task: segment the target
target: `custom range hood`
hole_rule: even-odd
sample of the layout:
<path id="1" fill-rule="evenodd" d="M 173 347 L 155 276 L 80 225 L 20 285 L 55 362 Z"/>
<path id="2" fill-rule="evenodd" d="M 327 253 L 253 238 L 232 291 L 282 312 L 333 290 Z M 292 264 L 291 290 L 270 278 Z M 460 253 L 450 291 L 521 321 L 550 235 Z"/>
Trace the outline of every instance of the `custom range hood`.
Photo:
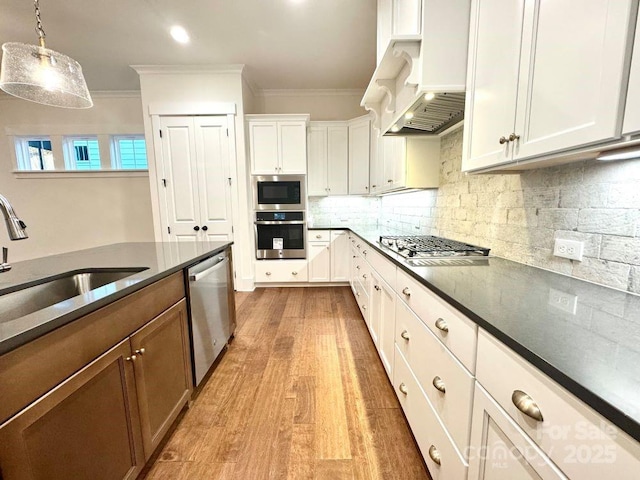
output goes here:
<path id="1" fill-rule="evenodd" d="M 470 0 L 378 0 L 378 65 L 361 101 L 361 105 L 374 114 L 374 126 L 384 135 L 438 134 L 462 120 L 464 115 L 467 56 L 470 13 Z"/>

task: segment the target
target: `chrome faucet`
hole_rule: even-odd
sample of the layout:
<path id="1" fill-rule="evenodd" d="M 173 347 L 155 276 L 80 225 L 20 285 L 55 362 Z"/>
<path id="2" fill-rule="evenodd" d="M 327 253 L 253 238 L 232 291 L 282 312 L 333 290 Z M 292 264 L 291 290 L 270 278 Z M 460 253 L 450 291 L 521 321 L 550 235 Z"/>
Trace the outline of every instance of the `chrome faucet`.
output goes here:
<path id="1" fill-rule="evenodd" d="M 10 240 L 20 240 L 28 238 L 26 231 L 26 224 L 21 220 L 17 216 L 14 209 L 6 198 L 0 194 L 0 210 L 3 213 L 7 227 Z M 11 265 L 8 264 L 8 249 L 3 246 L 2 253 L 2 262 L 0 265 L 0 273 L 11 269 Z"/>

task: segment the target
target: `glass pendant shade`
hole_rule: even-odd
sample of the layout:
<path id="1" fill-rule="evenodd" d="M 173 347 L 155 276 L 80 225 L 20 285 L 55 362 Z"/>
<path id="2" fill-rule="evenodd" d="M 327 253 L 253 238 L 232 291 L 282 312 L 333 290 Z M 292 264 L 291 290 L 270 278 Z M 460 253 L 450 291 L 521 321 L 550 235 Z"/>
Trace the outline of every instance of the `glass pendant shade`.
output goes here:
<path id="1" fill-rule="evenodd" d="M 65 55 L 41 46 L 12 42 L 2 44 L 3 55 L 0 70 L 0 88 L 7 93 L 20 98 L 42 104 L 59 107 L 70 108 L 92 108 L 93 103 L 84 78 L 80 64 L 71 58 Z"/>

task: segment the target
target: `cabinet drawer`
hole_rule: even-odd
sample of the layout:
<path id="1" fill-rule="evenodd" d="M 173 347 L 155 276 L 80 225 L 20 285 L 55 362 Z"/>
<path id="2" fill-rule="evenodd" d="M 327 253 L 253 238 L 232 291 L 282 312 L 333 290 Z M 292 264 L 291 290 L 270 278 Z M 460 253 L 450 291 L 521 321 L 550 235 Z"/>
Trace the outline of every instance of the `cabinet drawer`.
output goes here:
<path id="1" fill-rule="evenodd" d="M 329 242 L 331 239 L 331 230 L 310 230 L 306 233 L 308 233 L 307 238 L 309 242 Z"/>
<path id="2" fill-rule="evenodd" d="M 553 460 L 568 477 L 583 480 L 594 480 L 606 478 L 613 473 L 616 479 L 635 479 L 640 469 L 640 445 L 566 390 L 497 340 L 484 331 L 480 329 L 478 348 L 477 380 L 497 402 L 547 455 Z M 512 401 L 512 396 L 517 389 L 530 396 L 540 410 L 542 421 L 538 421 L 521 412 Z"/>
<path id="3" fill-rule="evenodd" d="M 368 250 L 366 258 L 370 265 L 391 287 L 395 289 L 396 279 L 396 267 L 393 263 L 382 256 L 382 255 L 370 248 Z"/>
<path id="4" fill-rule="evenodd" d="M 396 345 L 395 354 L 394 377 L 394 388 L 420 450 L 424 458 L 431 476 L 435 480 L 466 480 L 468 467 L 466 463 L 459 455 L 439 421 L 429 402 L 420 388 L 403 355 Z M 432 447 L 436 450 L 440 457 L 440 466 L 435 462 L 430 454 Z"/>
<path id="5" fill-rule="evenodd" d="M 418 316 L 444 345 L 448 347 L 451 351 L 471 373 L 475 373 L 477 333 L 477 325 L 465 316 L 400 269 L 397 269 L 397 277 L 396 290 L 399 296 Z"/>
<path id="6" fill-rule="evenodd" d="M 469 439 L 473 394 L 474 378 L 464 367 L 415 315 L 403 302 L 396 302 L 396 317 L 395 340 L 396 345 L 408 363 L 424 392 L 454 441 L 459 451 L 465 454 Z"/>
<path id="7" fill-rule="evenodd" d="M 256 262 L 255 270 L 256 274 L 256 282 L 271 282 L 275 283 L 286 282 L 308 282 L 308 269 L 306 260 L 264 260 Z"/>

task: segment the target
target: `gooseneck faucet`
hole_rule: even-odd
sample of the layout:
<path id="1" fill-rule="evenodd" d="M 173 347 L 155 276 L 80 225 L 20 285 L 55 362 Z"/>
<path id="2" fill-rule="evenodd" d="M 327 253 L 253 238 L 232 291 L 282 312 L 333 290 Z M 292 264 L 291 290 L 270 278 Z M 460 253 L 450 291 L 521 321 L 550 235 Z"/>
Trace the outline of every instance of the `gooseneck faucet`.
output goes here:
<path id="1" fill-rule="evenodd" d="M 0 209 L 5 219 L 10 240 L 20 240 L 28 238 L 26 231 L 26 224 L 21 220 L 17 216 L 14 209 L 6 198 L 0 194 Z M 11 270 L 11 265 L 8 264 L 8 249 L 3 246 L 2 253 L 2 262 L 0 265 L 0 272 Z"/>

